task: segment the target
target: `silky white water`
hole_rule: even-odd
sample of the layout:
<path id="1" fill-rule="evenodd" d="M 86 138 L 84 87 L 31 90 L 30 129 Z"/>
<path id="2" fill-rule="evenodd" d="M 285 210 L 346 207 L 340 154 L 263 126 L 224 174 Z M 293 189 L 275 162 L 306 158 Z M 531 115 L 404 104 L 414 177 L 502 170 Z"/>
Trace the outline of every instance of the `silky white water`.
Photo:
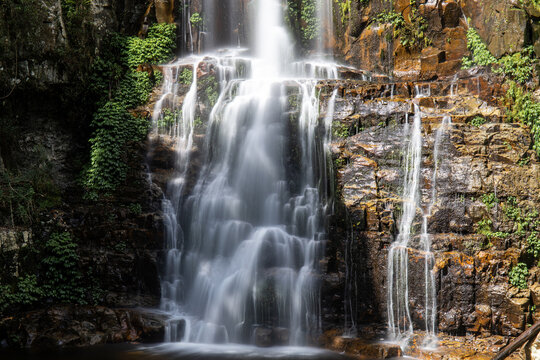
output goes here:
<path id="1" fill-rule="evenodd" d="M 441 142 L 451 126 L 451 120 L 450 116 L 444 116 L 440 125 L 435 134 L 435 138 L 433 148 L 433 171 L 431 181 L 431 194 L 427 209 L 424 210 L 422 218 L 422 225 L 421 242 L 424 246 L 423 250 L 425 255 L 424 273 L 425 283 L 425 322 L 426 336 L 423 341 L 423 346 L 427 348 L 433 348 L 437 346 L 437 333 L 436 329 L 437 311 L 436 286 L 435 279 L 435 275 L 433 271 L 435 260 L 434 254 L 431 250 L 431 238 L 428 232 L 428 220 L 432 213 L 433 207 L 437 200 L 437 179 L 439 167 Z"/>
<path id="2" fill-rule="evenodd" d="M 422 140 L 421 129 L 421 114 L 419 106 L 415 104 L 415 112 L 412 127 L 407 123 L 405 127 L 406 135 L 410 138 L 404 160 L 405 164 L 403 188 L 403 197 L 402 214 L 396 239 L 391 245 L 388 256 L 388 324 L 391 340 L 401 343 L 406 344 L 413 332 L 413 326 L 409 307 L 408 266 L 408 254 L 413 222 L 417 211 L 419 200 L 419 185 L 420 177 Z"/>
<path id="3" fill-rule="evenodd" d="M 280 343 L 300 345 L 317 336 L 321 326 L 320 305 L 319 262 L 324 254 L 325 218 L 331 211 L 331 198 L 328 157 L 335 92 L 331 95 L 325 116 L 321 117 L 317 79 L 338 77 L 335 66 L 320 62 L 296 61 L 290 36 L 284 26 L 282 1 L 260 0 L 254 3 L 251 14 L 256 24 L 253 41 L 253 57 L 239 50 L 184 59 L 165 68 L 163 95 L 155 107 L 154 120 L 156 124 L 164 120 L 164 106 L 176 113 L 175 122 L 165 133 L 175 138 L 177 155 L 175 177 L 170 181 L 163 205 L 166 233 L 165 269 L 162 275 L 162 309 L 171 316 L 164 340 L 202 343 L 256 343 L 257 329 L 266 328 L 280 334 Z M 194 180 L 192 171 L 194 136 L 200 90 L 198 83 L 199 64 L 213 64 L 220 89 L 219 96 L 209 115 L 200 157 L 202 165 Z M 187 66 L 193 73 L 191 87 L 183 99 L 182 106 L 178 105 L 178 73 Z"/>
<path id="4" fill-rule="evenodd" d="M 387 294 L 388 302 L 388 327 L 391 340 L 400 344 L 402 348 L 406 348 L 413 333 L 413 328 L 409 300 L 409 251 L 413 249 L 408 245 L 414 233 L 413 225 L 418 212 L 422 217 L 420 240 L 424 257 L 424 295 L 425 299 L 424 316 L 426 334 L 422 345 L 427 348 L 437 347 L 437 334 L 436 330 L 437 310 L 435 275 L 433 271 L 435 258 L 431 248 L 431 238 L 428 232 L 428 221 L 437 198 L 437 180 L 440 158 L 441 143 L 451 124 L 450 116 L 445 116 L 435 134 L 433 153 L 433 171 L 431 181 L 431 193 L 425 209 L 420 208 L 422 140 L 421 127 L 422 115 L 419 105 L 414 104 L 414 120 L 411 128 L 407 120 L 405 127 L 405 136 L 408 140 L 408 144 L 404 159 L 403 210 L 396 239 L 391 245 L 388 256 L 388 290 Z M 416 97 L 430 96 L 430 87 L 416 85 Z"/>

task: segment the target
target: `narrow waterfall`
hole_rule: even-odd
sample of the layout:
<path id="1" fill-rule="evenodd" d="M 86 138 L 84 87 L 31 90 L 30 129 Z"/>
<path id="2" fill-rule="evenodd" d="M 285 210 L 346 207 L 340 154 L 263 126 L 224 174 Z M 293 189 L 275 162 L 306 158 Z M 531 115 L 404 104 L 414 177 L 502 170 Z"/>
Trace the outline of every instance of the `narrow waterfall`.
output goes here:
<path id="1" fill-rule="evenodd" d="M 450 116 L 444 116 L 442 121 L 435 134 L 433 150 L 433 172 L 431 180 L 431 194 L 428 206 L 424 211 L 422 219 L 422 225 L 421 242 L 424 246 L 425 260 L 425 322 L 426 336 L 423 342 L 424 347 L 432 348 L 437 346 L 437 333 L 436 329 L 437 311 L 436 286 L 435 279 L 435 275 L 432 270 L 435 264 L 435 258 L 431 248 L 431 238 L 428 232 L 428 219 L 432 214 L 432 210 L 437 198 L 437 178 L 439 166 L 439 159 L 441 144 L 443 137 L 448 131 L 451 124 L 451 120 Z"/>
<path id="2" fill-rule="evenodd" d="M 319 21 L 319 33 L 317 37 L 317 42 L 316 49 L 317 55 L 324 57 L 327 56 L 332 55 L 332 50 L 333 46 L 332 41 L 334 41 L 334 25 L 333 21 L 332 0 L 317 0 L 317 13 Z"/>
<path id="3" fill-rule="evenodd" d="M 422 118 L 419 106 L 414 104 L 415 113 L 412 127 L 407 123 L 405 127 L 406 136 L 410 137 L 404 160 L 405 164 L 403 188 L 403 200 L 402 215 L 399 225 L 397 238 L 391 245 L 388 256 L 388 326 L 392 340 L 405 344 L 414 331 L 409 307 L 408 282 L 409 241 L 411 237 L 413 222 L 419 205 L 419 188 L 421 161 L 421 150 L 422 146 L 421 123 Z"/>
<path id="4" fill-rule="evenodd" d="M 164 94 L 155 106 L 154 123 L 162 121 L 165 108 L 176 115 L 174 125 L 165 132 L 176 140 L 177 159 L 175 177 L 169 183 L 163 206 L 166 230 L 165 269 L 162 275 L 162 309 L 170 315 L 165 340 L 207 343 L 254 343 L 260 331 L 271 331 L 281 344 L 304 344 L 317 335 L 321 327 L 320 304 L 319 263 L 324 253 L 325 218 L 331 210 L 331 194 L 329 182 L 329 148 L 335 90 L 326 108 L 326 115 L 321 119 L 317 78 L 337 78 L 337 69 L 331 65 L 294 61 L 292 43 L 283 24 L 282 2 L 277 0 L 259 0 L 253 6 L 252 15 L 255 20 L 254 57 L 244 56 L 240 50 L 224 51 L 202 57 L 191 57 L 165 67 Z M 220 88 L 219 96 L 208 117 L 204 145 L 197 150 L 202 153 L 202 164 L 194 181 L 191 168 L 198 95 L 198 74 L 208 63 L 215 69 Z M 187 68 L 193 72 L 191 85 L 180 107 L 177 95 L 179 74 Z"/>
<path id="5" fill-rule="evenodd" d="M 431 238 L 428 232 L 428 221 L 437 198 L 437 179 L 439 167 L 441 143 L 451 124 L 450 116 L 444 116 L 442 121 L 434 136 L 433 155 L 433 169 L 431 181 L 431 190 L 428 202 L 425 209 L 420 208 L 422 141 L 421 126 L 422 114 L 419 106 L 414 104 L 414 120 L 411 128 L 407 120 L 404 136 L 408 138 L 408 146 L 404 157 L 403 212 L 399 224 L 398 234 L 395 241 L 391 245 L 388 256 L 388 324 L 391 340 L 398 342 L 402 347 L 406 348 L 413 333 L 413 323 L 409 306 L 409 286 L 408 282 L 409 266 L 409 251 L 413 250 L 409 243 L 414 235 L 414 220 L 419 212 L 422 218 L 420 241 L 424 255 L 425 300 L 424 318 L 426 334 L 422 345 L 427 348 L 437 347 L 436 323 L 437 319 L 436 285 L 433 270 L 435 259 L 431 247 Z M 416 85 L 416 97 L 430 96 L 430 87 Z"/>

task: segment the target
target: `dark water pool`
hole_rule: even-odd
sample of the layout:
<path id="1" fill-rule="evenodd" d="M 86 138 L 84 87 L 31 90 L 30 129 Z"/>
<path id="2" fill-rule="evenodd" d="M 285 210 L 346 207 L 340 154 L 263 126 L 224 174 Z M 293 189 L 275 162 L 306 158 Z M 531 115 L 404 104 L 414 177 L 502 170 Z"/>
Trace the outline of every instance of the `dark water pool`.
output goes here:
<path id="1" fill-rule="evenodd" d="M 53 351 L 36 351 L 16 352 L 4 350 L 0 350 L 0 360 L 7 360 L 138 360 L 231 360 L 240 359 L 259 360 L 268 359 L 291 360 L 345 360 L 349 358 L 337 353 L 316 348 L 302 347 L 281 347 L 261 348 L 244 345 L 221 345 L 178 343 L 171 344 L 145 345 L 110 345 L 82 348 L 76 348 Z"/>

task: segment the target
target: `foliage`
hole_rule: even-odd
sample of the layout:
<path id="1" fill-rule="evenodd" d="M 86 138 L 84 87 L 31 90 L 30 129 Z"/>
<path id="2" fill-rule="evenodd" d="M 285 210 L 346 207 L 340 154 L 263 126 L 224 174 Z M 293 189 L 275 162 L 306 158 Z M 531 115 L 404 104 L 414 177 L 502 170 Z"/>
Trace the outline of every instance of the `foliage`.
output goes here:
<path id="1" fill-rule="evenodd" d="M 173 111 L 167 108 L 164 108 L 160 117 L 159 117 L 157 125 L 159 129 L 163 129 L 168 128 L 172 126 L 176 123 L 176 119 L 178 119 L 181 115 L 181 110 L 177 110 Z"/>
<path id="2" fill-rule="evenodd" d="M 304 43 L 308 43 L 317 37 L 320 27 L 320 23 L 317 14 L 317 0 L 302 0 L 301 14 L 302 26 L 302 39 Z M 351 0 L 345 0 L 350 1 Z"/>
<path id="3" fill-rule="evenodd" d="M 149 126 L 147 119 L 132 115 L 128 110 L 143 104 L 148 101 L 153 86 L 160 81 L 160 77 L 146 71 L 138 71 L 144 68 L 148 68 L 153 64 L 162 63 L 172 58 L 175 45 L 175 24 L 155 24 L 150 27 L 146 38 L 128 37 L 117 34 L 111 36 L 104 47 L 103 55 L 93 63 L 93 91 L 98 100 L 99 108 L 94 114 L 91 126 L 95 129 L 90 140 L 91 147 L 90 164 L 86 172 L 85 184 L 89 191 L 87 199 L 96 199 L 96 192 L 112 192 L 127 176 L 127 152 L 130 144 L 142 140 L 146 134 Z"/>
<path id="4" fill-rule="evenodd" d="M 515 198 L 509 197 L 504 205 L 504 213 L 506 217 L 514 222 L 514 232 L 519 236 L 524 236 L 526 232 L 534 229 L 539 226 L 538 219 L 539 212 L 535 209 L 529 210 L 527 211 L 517 206 L 517 202 Z"/>
<path id="5" fill-rule="evenodd" d="M 87 173 L 86 185 L 91 189 L 105 191 L 113 191 L 119 183 L 125 179 L 128 168 L 125 157 L 126 153 L 125 148 L 128 143 L 142 140 L 146 134 L 148 127 L 148 121 L 143 118 L 139 118 L 132 115 L 128 112 L 126 106 L 122 103 L 110 101 L 97 111 L 94 117 L 92 124 L 96 129 L 93 136 L 90 140 L 91 146 L 91 163 Z"/>
<path id="6" fill-rule="evenodd" d="M 61 199 L 58 187 L 54 184 L 53 179 L 52 165 L 45 155 L 43 148 L 36 146 L 33 151 L 37 154 L 36 161 L 39 165 L 30 168 L 17 170 L 0 169 L 0 214 L 6 221 L 4 225 L 14 226 L 21 225 L 32 225 L 36 220 L 38 214 L 42 211 L 59 204 Z"/>
<path id="7" fill-rule="evenodd" d="M 22 53 L 29 54 L 38 53 L 42 51 L 42 47 L 41 40 L 45 38 L 46 28 L 43 24 L 43 20 L 46 16 L 46 9 L 44 4 L 39 0 L 2 0 L 0 3 L 0 60 L 2 71 L 0 71 L 0 99 L 9 96 L 16 85 L 16 80 L 20 78 L 18 72 L 18 61 Z"/>
<path id="8" fill-rule="evenodd" d="M 338 121 L 334 121 L 333 123 L 332 130 L 332 134 L 333 138 L 345 138 L 349 136 L 349 129 L 347 125 L 342 123 Z"/>
<path id="9" fill-rule="evenodd" d="M 521 289 L 526 289 L 527 287 L 527 283 L 529 272 L 525 263 L 518 263 L 517 265 L 512 268 L 509 274 L 509 281 L 512 285 L 517 287 Z"/>
<path id="10" fill-rule="evenodd" d="M 191 16 L 190 18 L 190 22 L 193 26 L 198 27 L 200 27 L 203 23 L 203 19 L 198 12 L 194 12 Z"/>
<path id="11" fill-rule="evenodd" d="M 179 77 L 179 81 L 184 84 L 189 85 L 192 83 L 193 79 L 193 70 L 192 70 L 188 68 L 184 68 L 181 73 Z"/>
<path id="12" fill-rule="evenodd" d="M 539 240 L 537 231 L 534 231 L 528 236 L 527 241 L 528 247 L 526 252 L 532 255 L 537 259 L 540 255 L 540 238 Z"/>
<path id="13" fill-rule="evenodd" d="M 128 108 L 133 108 L 139 105 L 146 103 L 149 99 L 154 83 L 147 72 L 139 71 L 141 72 L 128 72 L 119 83 L 115 100 L 122 104 Z"/>
<path id="14" fill-rule="evenodd" d="M 86 304 L 85 294 L 86 290 L 83 284 L 83 274 L 78 268 L 80 259 L 77 253 L 77 245 L 68 232 L 61 233 L 53 233 L 45 244 L 44 251 L 45 256 L 41 262 L 41 267 L 44 274 L 44 281 L 43 290 L 46 297 L 58 302 L 77 303 L 82 304 Z"/>
<path id="15" fill-rule="evenodd" d="M 176 29 L 174 24 L 154 24 L 149 27 L 148 33 L 146 38 L 142 39 L 138 37 L 126 37 L 125 56 L 128 66 L 133 69 L 146 64 L 157 64 L 165 62 L 172 58 L 175 45 L 175 37 Z"/>
<path id="16" fill-rule="evenodd" d="M 344 23 L 348 20 L 350 19 L 351 7 L 351 0 L 336 0 L 337 5 L 338 4 L 340 12 L 340 18 L 342 23 Z M 365 3 L 369 0 L 362 0 L 362 3 Z"/>
<path id="17" fill-rule="evenodd" d="M 142 212 L 142 208 L 141 204 L 137 203 L 131 203 L 128 208 L 130 213 L 134 215 L 140 215 Z"/>
<path id="18" fill-rule="evenodd" d="M 520 52 L 502 57 L 498 62 L 499 67 L 494 70 L 495 73 L 503 74 L 509 76 L 517 81 L 517 82 L 524 83 L 531 78 L 533 73 L 534 53 L 533 47 L 531 46 L 525 48 Z"/>
<path id="19" fill-rule="evenodd" d="M 495 73 L 507 76 L 523 84 L 532 77 L 533 71 L 533 67 L 535 60 L 533 47 L 529 46 L 525 48 L 520 52 L 504 56 L 500 59 L 495 58 L 490 52 L 486 45 L 473 27 L 470 27 L 467 32 L 467 47 L 471 52 L 471 56 L 462 58 L 462 68 L 466 69 L 476 65 L 479 66 L 492 66 Z"/>
<path id="20" fill-rule="evenodd" d="M 471 57 L 464 57 L 462 60 L 462 68 L 466 69 L 476 65 L 483 66 L 489 66 L 495 64 L 497 60 L 490 52 L 485 44 L 475 29 L 471 25 L 467 32 L 467 47 L 471 52 Z"/>
<path id="21" fill-rule="evenodd" d="M 210 107 L 213 107 L 216 103 L 218 99 L 219 95 L 219 85 L 217 80 L 215 76 L 211 75 L 210 75 L 201 80 L 201 85 L 203 89 L 204 87 L 206 98 L 207 96 L 208 102 Z"/>
<path id="22" fill-rule="evenodd" d="M 529 126 L 533 142 L 532 148 L 540 155 L 540 103 L 536 102 L 532 97 L 532 95 L 514 82 L 508 82 L 509 86 L 506 96 L 506 106 L 509 110 L 507 111 L 508 121 L 520 122 L 528 126 Z"/>
<path id="23" fill-rule="evenodd" d="M 102 292 L 95 284 L 91 274 L 84 274 L 80 269 L 80 259 L 77 253 L 78 245 L 68 232 L 53 232 L 43 244 L 30 245 L 37 256 L 37 267 L 34 267 L 34 273 L 30 272 L 21 275 L 11 284 L 0 284 L 0 314 L 14 307 L 23 308 L 49 301 L 79 304 L 96 303 Z M 30 265 L 23 268 L 30 269 Z"/>
<path id="24" fill-rule="evenodd" d="M 476 127 L 480 127 L 482 125 L 486 123 L 486 119 L 484 117 L 480 116 L 475 116 L 470 122 L 471 125 Z"/>
<path id="25" fill-rule="evenodd" d="M 494 193 L 491 193 L 487 194 L 483 194 L 481 197 L 482 202 L 486 205 L 487 209 L 490 210 L 499 202 L 499 200 Z"/>
<path id="26" fill-rule="evenodd" d="M 0 314 L 5 312 L 6 310 L 14 305 L 30 305 L 36 302 L 44 295 L 44 291 L 37 284 L 37 279 L 36 275 L 27 275 L 23 277 L 20 277 L 15 286 L 5 285 L 0 285 Z"/>
<path id="27" fill-rule="evenodd" d="M 407 49 L 416 49 L 431 45 L 431 40 L 426 36 L 427 24 L 426 19 L 420 16 L 416 0 L 410 0 L 411 8 L 408 21 L 407 21 L 402 14 L 398 14 L 394 10 L 382 12 L 375 18 L 375 22 L 382 23 L 390 23 L 393 27 L 393 35 L 395 39 L 399 39 L 401 45 Z"/>

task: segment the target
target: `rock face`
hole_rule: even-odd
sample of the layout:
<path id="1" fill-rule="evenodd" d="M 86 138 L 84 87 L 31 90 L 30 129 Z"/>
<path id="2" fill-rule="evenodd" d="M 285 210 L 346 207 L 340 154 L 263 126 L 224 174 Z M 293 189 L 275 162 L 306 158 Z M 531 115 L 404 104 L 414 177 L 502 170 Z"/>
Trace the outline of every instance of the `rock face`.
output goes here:
<path id="1" fill-rule="evenodd" d="M 98 345 L 96 344 L 142 341 L 162 341 L 164 334 L 164 318 L 158 315 L 131 309 L 112 309 L 104 307 L 76 306 L 55 306 L 48 309 L 30 312 L 19 318 L 8 318 L 0 320 L 0 337 L 5 345 L 10 345 L 20 347 L 47 348 L 54 347 Z"/>
<path id="2" fill-rule="evenodd" d="M 379 73 L 391 74 L 397 78 L 412 80 L 425 80 L 452 75 L 460 69 L 462 57 L 468 53 L 467 46 L 466 33 L 469 26 L 473 26 L 488 46 L 489 50 L 497 57 L 522 50 L 528 43 L 533 43 L 538 56 L 540 45 L 538 33 L 538 9 L 529 3 L 520 1 L 468 0 L 415 1 L 418 5 L 418 13 L 425 19 L 426 27 L 422 32 L 431 43 L 406 49 L 401 43 L 399 37 L 393 38 L 394 28 L 390 23 L 380 23 L 376 17 L 383 12 L 394 11 L 403 15 L 407 23 L 411 25 L 409 1 L 398 1 L 372 0 L 368 2 L 352 0 L 350 15 L 336 19 L 337 29 L 335 36 L 337 48 L 343 59 L 359 68 Z M 334 12 L 339 15 L 339 8 L 336 2 Z"/>
<path id="3" fill-rule="evenodd" d="M 528 129 L 518 124 L 504 123 L 504 111 L 497 107 L 496 99 L 503 91 L 496 85 L 500 80 L 487 75 L 473 76 L 462 73 L 460 79 L 428 83 L 403 83 L 376 85 L 350 81 L 324 85 L 323 89 L 337 85 L 341 96 L 336 102 L 333 151 L 336 171 L 336 197 L 342 201 L 332 220 L 323 289 L 323 306 L 327 328 L 348 323 L 385 323 L 387 307 L 387 257 L 390 244 L 394 241 L 400 217 L 404 171 L 402 162 L 405 151 L 405 128 L 414 114 L 412 103 L 419 104 L 422 114 L 421 208 L 425 210 L 432 196 L 435 134 L 444 116 L 451 116 L 452 126 L 442 138 L 436 183 L 436 199 L 427 223 L 435 259 L 434 271 L 437 291 L 438 331 L 456 335 L 474 334 L 516 336 L 536 315 L 531 312 L 531 306 L 537 301 L 536 288 L 538 269 L 533 262 L 528 281 L 531 290 L 520 290 L 509 283 L 509 270 L 519 262 L 527 261 L 524 240 L 515 233 L 515 224 L 505 214 L 511 206 L 503 200 L 514 198 L 520 209 L 533 209 L 538 202 L 540 169 L 535 152 L 529 150 L 531 141 Z M 422 219 L 418 208 L 413 228 L 414 234 L 409 252 L 409 302 L 415 329 L 424 328 L 424 278 L 425 256 L 421 250 L 419 234 Z M 481 231 L 479 223 L 487 218 L 492 220 L 490 231 Z M 471 119 L 478 116 L 485 118 L 486 124 L 471 126 Z M 486 196 L 496 196 L 497 200 L 490 205 L 484 200 Z M 492 234 L 497 231 L 509 233 L 498 237 Z M 424 97 L 412 98 L 414 93 L 423 93 Z"/>

